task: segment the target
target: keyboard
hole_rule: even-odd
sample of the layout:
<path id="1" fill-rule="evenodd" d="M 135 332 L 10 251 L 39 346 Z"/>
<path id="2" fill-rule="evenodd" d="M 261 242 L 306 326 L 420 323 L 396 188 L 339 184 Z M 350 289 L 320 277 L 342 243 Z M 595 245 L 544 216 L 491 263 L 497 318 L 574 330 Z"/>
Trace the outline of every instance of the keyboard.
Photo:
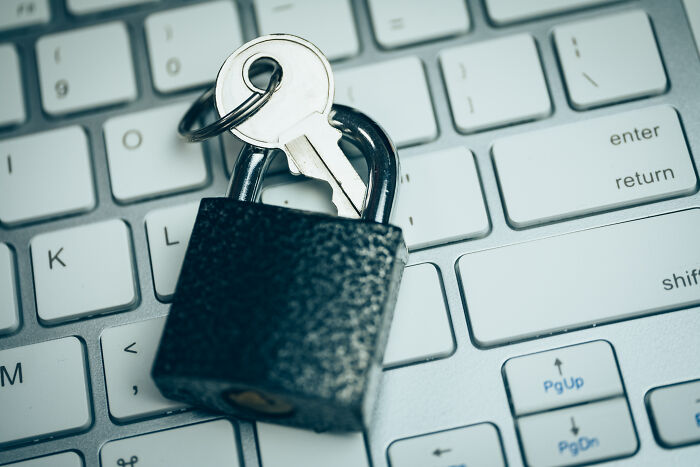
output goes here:
<path id="1" fill-rule="evenodd" d="M 624 466 L 694 466 L 700 460 L 700 220 L 696 153 L 700 152 L 700 0 L 441 0 L 437 2 L 386 0 L 0 0 L 0 465 L 19 467 L 235 467 L 427 467 L 615 465 Z M 336 81 L 335 101 L 365 111 L 385 128 L 399 149 L 401 170 L 393 223 L 402 227 L 410 252 L 385 353 L 382 386 L 371 426 L 365 433 L 319 433 L 207 414 L 161 396 L 149 374 L 201 197 L 222 196 L 241 144 L 230 133 L 198 145 L 178 140 L 176 125 L 191 102 L 212 83 L 223 60 L 244 41 L 275 31 L 296 34 L 315 42 L 331 61 Z M 261 202 L 333 214 L 327 185 L 290 176 L 279 156 L 269 167 Z M 364 161 L 349 147 L 352 162 L 364 176 Z"/>

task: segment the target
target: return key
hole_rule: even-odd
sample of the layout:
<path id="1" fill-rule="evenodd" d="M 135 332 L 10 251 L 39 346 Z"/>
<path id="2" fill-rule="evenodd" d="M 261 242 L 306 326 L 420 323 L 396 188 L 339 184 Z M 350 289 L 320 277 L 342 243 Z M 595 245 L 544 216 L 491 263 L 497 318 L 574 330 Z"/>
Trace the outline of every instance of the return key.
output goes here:
<path id="1" fill-rule="evenodd" d="M 677 112 L 671 106 L 657 106 L 616 115 L 608 116 L 499 139 L 493 145 L 492 152 L 505 202 L 509 222 L 516 228 L 521 228 L 694 193 L 697 187 L 697 180 Z"/>

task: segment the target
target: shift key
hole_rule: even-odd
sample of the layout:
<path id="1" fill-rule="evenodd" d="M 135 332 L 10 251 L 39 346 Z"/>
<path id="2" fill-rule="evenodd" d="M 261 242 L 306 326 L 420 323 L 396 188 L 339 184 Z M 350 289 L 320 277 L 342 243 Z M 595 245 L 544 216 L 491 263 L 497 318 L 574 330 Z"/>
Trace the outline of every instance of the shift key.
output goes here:
<path id="1" fill-rule="evenodd" d="M 678 115 L 673 107 L 662 105 L 506 137 L 495 142 L 492 151 L 509 221 L 516 229 L 694 193 L 697 188 L 697 179 Z"/>
<path id="2" fill-rule="evenodd" d="M 693 306 L 700 304 L 700 251 L 697 247 L 700 230 L 700 209 L 696 208 L 487 250 L 466 254 L 459 259 L 458 266 L 464 298 L 473 335 L 477 344 L 487 347 L 579 328 Z"/>

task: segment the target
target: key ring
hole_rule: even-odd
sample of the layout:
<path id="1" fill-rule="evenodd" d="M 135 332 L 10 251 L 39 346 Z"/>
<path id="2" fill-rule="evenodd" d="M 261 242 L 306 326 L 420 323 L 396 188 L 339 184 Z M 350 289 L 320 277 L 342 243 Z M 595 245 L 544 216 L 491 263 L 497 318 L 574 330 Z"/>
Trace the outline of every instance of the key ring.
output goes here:
<path id="1" fill-rule="evenodd" d="M 278 63 L 273 61 L 273 69 L 268 85 L 263 93 L 254 93 L 232 111 L 210 124 L 196 130 L 191 129 L 197 119 L 209 105 L 214 106 L 213 102 L 216 86 L 209 88 L 196 99 L 180 121 L 178 127 L 179 134 L 188 142 L 200 142 L 226 131 L 242 123 L 260 110 L 265 103 L 269 100 L 279 84 L 282 76 L 282 70 Z"/>

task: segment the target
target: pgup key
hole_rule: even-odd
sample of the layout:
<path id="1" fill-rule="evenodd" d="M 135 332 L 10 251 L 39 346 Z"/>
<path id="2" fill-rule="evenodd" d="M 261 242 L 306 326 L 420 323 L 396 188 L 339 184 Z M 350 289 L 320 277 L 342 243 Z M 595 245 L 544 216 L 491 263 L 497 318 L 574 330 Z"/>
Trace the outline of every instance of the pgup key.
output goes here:
<path id="1" fill-rule="evenodd" d="M 338 145 L 342 133 L 328 123 L 334 95 L 334 81 L 329 62 L 317 48 L 305 40 L 289 35 L 269 35 L 253 40 L 233 53 L 224 63 L 217 78 L 215 95 L 217 111 L 221 115 L 225 115 L 242 103 L 253 93 L 264 93 L 250 79 L 270 60 L 277 62 L 284 72 L 278 87 L 262 108 L 242 123 L 231 129 L 234 135 L 245 142 L 257 147 L 282 149 L 287 156 L 290 170 L 295 175 L 301 174 L 328 182 L 332 189 L 332 199 L 341 217 L 360 218 L 364 204 L 366 187 Z"/>

